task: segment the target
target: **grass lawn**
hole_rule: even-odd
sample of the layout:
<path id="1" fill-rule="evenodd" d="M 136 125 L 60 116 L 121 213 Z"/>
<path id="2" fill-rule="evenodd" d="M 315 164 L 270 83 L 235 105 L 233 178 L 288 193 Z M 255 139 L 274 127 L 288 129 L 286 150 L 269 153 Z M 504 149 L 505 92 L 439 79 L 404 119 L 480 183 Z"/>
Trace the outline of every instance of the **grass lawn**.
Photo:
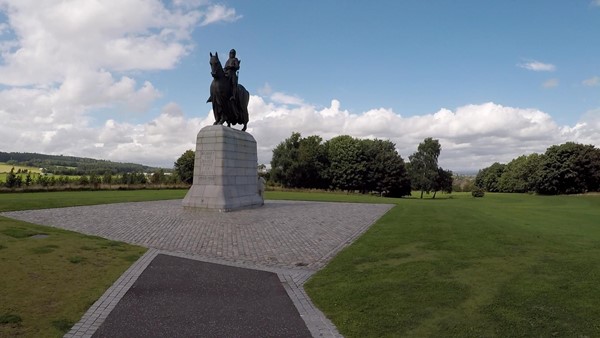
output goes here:
<path id="1" fill-rule="evenodd" d="M 0 337 L 62 337 L 70 328 L 121 274 L 145 252 L 145 248 L 53 228 L 31 224 L 6 218 L 0 216 Z M 24 193 L 0 194 L 0 211 L 35 209 L 53 207 L 181 198 L 185 195 L 186 190 L 141 190 L 136 191 L 57 192 L 45 193 Z M 38 234 L 48 235 L 43 238 L 36 238 Z"/>
<path id="2" fill-rule="evenodd" d="M 394 207 L 352 245 L 344 250 L 306 284 L 307 293 L 346 337 L 566 337 L 600 336 L 600 225 L 600 196 L 567 196 L 549 197 L 515 194 L 489 194 L 477 200 L 465 194 L 440 195 L 435 199 L 393 199 L 347 194 L 278 192 L 267 191 L 266 199 L 281 199 L 379 203 L 396 203 Z M 114 281 L 146 249 L 57 229 L 39 226 L 0 217 L 0 336 L 21 336 L 28 337 L 61 336 Z M 184 198 L 185 190 L 142 190 L 138 191 L 109 191 L 0 194 L 0 211 L 135 201 Z M 34 238 L 34 234 L 47 234 L 47 238 Z"/>
<path id="3" fill-rule="evenodd" d="M 574 337 L 600 337 L 600 200 L 600 196 L 567 196 L 549 197 L 515 194 L 490 194 L 478 199 L 459 194 L 439 199 L 412 199 L 394 200 L 398 204 L 352 245 L 337 255 L 327 267 L 316 274 L 305 286 L 311 298 L 347 337 Z"/>
<path id="4" fill-rule="evenodd" d="M 125 202 L 131 202 L 172 199 L 182 199 L 188 191 L 184 189 L 176 189 L 174 190 L 145 190 L 89 191 L 46 192 L 22 193 L 0 193 L 0 211 L 23 210 L 90 205 Z"/>

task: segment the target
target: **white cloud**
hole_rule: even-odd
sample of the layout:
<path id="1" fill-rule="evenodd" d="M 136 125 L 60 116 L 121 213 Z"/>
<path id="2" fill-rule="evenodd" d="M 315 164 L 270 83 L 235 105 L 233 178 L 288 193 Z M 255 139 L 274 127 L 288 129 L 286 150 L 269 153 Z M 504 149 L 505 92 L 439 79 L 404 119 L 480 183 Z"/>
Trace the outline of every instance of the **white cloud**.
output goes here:
<path id="1" fill-rule="evenodd" d="M 276 92 L 271 94 L 270 98 L 273 102 L 286 105 L 300 105 L 304 104 L 303 100 L 299 97 L 279 92 Z"/>
<path id="2" fill-rule="evenodd" d="M 231 22 L 235 21 L 241 18 L 242 16 L 236 14 L 236 10 L 232 8 L 228 8 L 223 5 L 218 4 L 209 6 L 206 12 L 204 13 L 204 17 L 201 23 L 202 26 L 218 22 L 220 21 Z"/>
<path id="3" fill-rule="evenodd" d="M 582 83 L 583 85 L 593 87 L 591 86 L 596 86 L 600 85 L 600 77 L 596 76 L 591 77 L 591 78 L 583 80 Z"/>
<path id="4" fill-rule="evenodd" d="M 558 87 L 559 83 L 559 80 L 555 78 L 551 78 L 553 79 L 549 79 L 542 83 L 542 87 L 547 88 L 553 88 Z"/>
<path id="5" fill-rule="evenodd" d="M 151 82 L 135 79 L 145 71 L 171 69 L 192 49 L 191 36 L 193 29 L 209 16 L 212 22 L 231 19 L 229 8 L 220 5 L 217 11 L 205 0 L 174 0 L 170 6 L 160 0 L 123 0 L 117 1 L 71 0 L 58 1 L 46 0 L 0 0 L 0 10 L 7 20 L 0 24 L 0 85 L 0 133 L 0 148 L 4 151 L 33 151 L 126 160 L 126 150 L 132 150 L 128 155 L 138 160 L 156 162 L 162 152 L 148 142 L 154 142 L 167 151 L 181 147 L 177 133 L 173 132 L 173 125 L 183 132 L 191 127 L 196 134 L 199 125 L 195 119 L 187 120 L 171 104 L 155 119 L 146 125 L 133 125 L 116 121 L 129 112 L 145 113 L 162 93 Z M 92 112 L 102 110 L 106 124 L 97 128 Z M 165 130 L 165 136 L 156 135 L 156 130 Z"/>
<path id="6" fill-rule="evenodd" d="M 82 68 L 98 70 L 103 69 L 111 71 L 152 70 L 171 69 L 190 49 L 189 39 L 192 30 L 198 23 L 203 13 L 199 9 L 184 11 L 170 10 L 157 0 L 94 1 L 90 0 L 48 1 L 25 0 L 15 1 L 0 0 L 0 5 L 4 8 L 12 30 L 15 34 L 15 38 L 9 41 L 10 48 L 5 47 L 2 56 L 4 63 L 0 68 L 0 82 L 9 85 L 29 85 L 43 83 L 62 82 L 68 73 L 75 73 Z"/>
<path id="7" fill-rule="evenodd" d="M 596 6 L 600 7 L 600 0 L 594 0 L 590 3 L 594 6 Z"/>
<path id="8" fill-rule="evenodd" d="M 425 137 L 439 138 L 442 148 L 439 165 L 452 170 L 476 170 L 497 161 L 505 163 L 522 154 L 542 153 L 551 145 L 572 141 L 600 146 L 600 110 L 590 111 L 574 126 L 560 126 L 548 114 L 536 109 L 509 107 L 493 103 L 466 105 L 453 110 L 445 109 L 426 115 L 405 117 L 389 109 L 377 108 L 355 115 L 343 109 L 339 100 L 332 100 L 329 107 L 319 108 L 305 103 L 293 106 L 274 102 L 252 94 L 249 105 L 250 121 L 247 129 L 257 141 L 259 163 L 269 163 L 275 146 L 296 131 L 304 136 L 319 135 L 326 140 L 339 135 L 347 134 L 355 137 L 388 139 L 395 143 L 400 154 L 406 161 Z M 48 105 L 56 97 L 33 89 L 14 89 L 13 97 L 5 107 L 10 109 L 23 104 L 21 111 L 33 112 L 18 119 L 8 117 L 5 108 L 0 109 L 0 120 L 9 122 L 0 124 L 0 149 L 11 151 L 30 151 L 90 157 L 171 167 L 176 159 L 187 149 L 194 149 L 197 132 L 203 127 L 214 123 L 211 110 L 203 117 L 189 118 L 175 102 L 164 106 L 159 116 L 146 123 L 134 124 L 109 119 L 102 125 L 95 128 L 87 118 L 72 119 L 63 111 Z M 6 98 L 7 93 L 0 93 L 0 103 Z"/>
<path id="9" fill-rule="evenodd" d="M 519 67 L 529 70 L 536 71 L 546 71 L 551 72 L 556 70 L 556 66 L 552 64 L 539 62 L 540 61 L 538 61 L 533 60 L 525 63 L 518 64 Z"/>
<path id="10" fill-rule="evenodd" d="M 428 115 L 405 117 L 389 109 L 380 108 L 367 111 L 360 114 L 352 114 L 342 109 L 339 101 L 333 100 L 330 107 L 319 109 L 306 104 L 292 108 L 267 102 L 262 97 L 252 96 L 250 104 L 251 121 L 248 129 L 257 140 L 259 148 L 259 162 L 268 163 L 274 147 L 296 130 L 305 136 L 319 135 L 326 139 L 345 134 L 361 138 L 374 138 L 389 139 L 396 144 L 398 150 L 405 160 L 415 151 L 418 143 L 427 137 L 439 138 L 443 148 L 439 163 L 446 168 L 457 170 L 472 170 L 487 166 L 496 161 L 507 162 L 520 155 L 535 152 L 541 153 L 551 145 L 571 141 L 580 141 L 600 145 L 600 136 L 591 122 L 583 122 L 573 127 L 557 125 L 549 115 L 539 110 L 508 107 L 492 103 L 462 106 L 453 111 L 446 109 Z"/>

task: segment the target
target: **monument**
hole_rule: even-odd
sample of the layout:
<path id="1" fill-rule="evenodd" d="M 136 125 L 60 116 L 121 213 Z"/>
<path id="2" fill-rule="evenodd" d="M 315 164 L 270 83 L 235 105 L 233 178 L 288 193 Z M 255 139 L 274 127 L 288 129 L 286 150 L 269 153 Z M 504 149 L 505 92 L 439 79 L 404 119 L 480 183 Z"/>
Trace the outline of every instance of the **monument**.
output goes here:
<path id="1" fill-rule="evenodd" d="M 182 202 L 185 209 L 211 210 L 223 212 L 232 211 L 240 209 L 260 207 L 265 203 L 262 194 L 264 189 L 263 182 L 258 176 L 257 165 L 257 145 L 254 137 L 245 131 L 248 121 L 248 109 L 249 93 L 242 85 L 237 83 L 237 72 L 239 68 L 239 61 L 236 57 L 233 49 L 224 70 L 221 65 L 217 55 L 210 54 L 211 73 L 213 77 L 210 89 L 210 96 L 207 102 L 212 102 L 213 111 L 215 118 L 214 125 L 202 128 L 197 135 L 193 179 L 193 184 Z M 243 124 L 242 131 L 231 128 L 232 124 Z M 227 128 L 222 124 L 227 123 Z"/>

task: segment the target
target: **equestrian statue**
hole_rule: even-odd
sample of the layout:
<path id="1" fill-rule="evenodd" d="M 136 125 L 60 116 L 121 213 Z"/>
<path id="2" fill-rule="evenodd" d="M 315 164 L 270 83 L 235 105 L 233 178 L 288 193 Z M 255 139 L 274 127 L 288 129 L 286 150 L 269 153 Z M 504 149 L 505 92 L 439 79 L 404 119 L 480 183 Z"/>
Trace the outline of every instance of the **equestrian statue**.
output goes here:
<path id="1" fill-rule="evenodd" d="M 233 48 L 230 53 L 224 69 L 222 66 L 217 53 L 214 54 L 210 53 L 210 58 L 211 74 L 213 78 L 210 88 L 210 96 L 206 103 L 211 102 L 215 119 L 214 125 L 227 123 L 228 128 L 236 124 L 243 124 L 242 131 L 245 131 L 249 120 L 248 115 L 249 92 L 240 84 L 238 84 L 238 73 L 240 62 L 236 57 L 236 52 Z"/>

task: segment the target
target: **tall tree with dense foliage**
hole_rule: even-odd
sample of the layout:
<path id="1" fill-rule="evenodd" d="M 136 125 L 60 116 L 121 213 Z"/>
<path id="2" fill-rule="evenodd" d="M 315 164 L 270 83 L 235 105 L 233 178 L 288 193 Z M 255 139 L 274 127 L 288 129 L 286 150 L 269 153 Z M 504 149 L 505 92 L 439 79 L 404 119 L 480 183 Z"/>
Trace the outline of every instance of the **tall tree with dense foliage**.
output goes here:
<path id="1" fill-rule="evenodd" d="M 489 167 L 480 170 L 477 175 L 475 181 L 476 186 L 485 190 L 489 192 L 500 192 L 499 182 L 500 178 L 504 172 L 507 165 L 496 162 Z"/>
<path id="2" fill-rule="evenodd" d="M 584 145 L 570 142 L 560 145 L 556 145 L 548 148 L 542 158 L 538 175 L 536 191 L 541 194 L 550 194 L 548 195 L 582 193 L 600 190 L 600 150 L 591 145 Z"/>
<path id="3" fill-rule="evenodd" d="M 368 159 L 365 146 L 359 140 L 347 135 L 341 135 L 333 138 L 326 142 L 327 154 L 330 163 L 329 172 L 332 187 L 342 190 L 351 191 L 358 190 L 362 192 L 367 192 L 369 171 L 368 168 Z"/>
<path id="4" fill-rule="evenodd" d="M 423 198 L 423 193 L 431 191 L 434 189 L 434 183 L 438 174 L 438 160 L 441 150 L 441 146 L 438 140 L 429 137 L 419 144 L 416 152 L 409 156 L 410 165 L 409 166 L 410 177 L 413 188 L 421 192 L 420 197 Z"/>
<path id="5" fill-rule="evenodd" d="M 324 171 L 327 166 L 327 160 L 324 145 L 320 136 L 311 136 L 302 138 L 300 133 L 294 132 L 291 136 L 279 144 L 273 151 L 270 176 L 273 181 L 281 184 L 286 187 L 301 188 L 328 188 L 328 183 L 325 178 Z"/>
<path id="6" fill-rule="evenodd" d="M 377 192 L 383 195 L 398 197 L 410 194 L 410 184 L 405 167 L 404 162 L 395 149 L 395 145 L 391 141 L 373 140 L 362 140 L 346 135 L 336 137 L 326 142 L 322 142 L 322 138 L 318 136 L 310 136 L 303 139 L 299 133 L 293 133 L 290 137 L 279 144 L 273 151 L 270 176 L 272 181 L 287 187 L 306 188 L 336 189 L 349 191 L 372 192 Z"/>
<path id="7" fill-rule="evenodd" d="M 503 192 L 517 192 L 521 193 L 534 191 L 537 183 L 539 170 L 541 162 L 541 156 L 535 153 L 527 156 L 523 155 L 514 159 L 506 165 L 497 182 L 498 191 Z"/>
<path id="8" fill-rule="evenodd" d="M 410 195 L 411 189 L 410 182 L 404 161 L 395 148 L 395 144 L 388 140 L 361 140 L 369 160 L 368 165 L 368 174 L 365 180 L 367 184 L 367 191 L 376 191 L 383 195 L 390 197 L 400 197 Z"/>
<path id="9" fill-rule="evenodd" d="M 187 150 L 180 156 L 174 164 L 174 169 L 177 175 L 182 182 L 189 184 L 193 184 L 193 177 L 195 156 L 195 152 L 192 150 Z"/>
<path id="10" fill-rule="evenodd" d="M 328 188 L 329 182 L 327 179 L 327 173 L 326 171 L 329 165 L 325 146 L 320 136 L 313 135 L 300 139 L 298 151 L 298 171 L 301 173 L 298 176 L 301 181 L 305 183 L 301 184 L 307 188 L 312 188 L 321 189 Z"/>
<path id="11" fill-rule="evenodd" d="M 293 132 L 291 136 L 280 143 L 274 148 L 271 163 L 271 179 L 275 182 L 287 187 L 295 187 L 297 183 L 295 176 L 295 172 L 297 167 L 298 157 L 298 150 L 300 146 L 301 133 Z"/>

